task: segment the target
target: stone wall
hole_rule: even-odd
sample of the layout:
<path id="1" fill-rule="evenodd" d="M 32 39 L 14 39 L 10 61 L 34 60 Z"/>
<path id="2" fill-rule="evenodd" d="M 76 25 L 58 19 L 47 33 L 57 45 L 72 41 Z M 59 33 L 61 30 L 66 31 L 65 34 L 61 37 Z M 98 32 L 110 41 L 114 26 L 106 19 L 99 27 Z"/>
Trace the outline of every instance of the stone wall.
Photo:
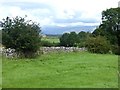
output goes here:
<path id="1" fill-rule="evenodd" d="M 3 47 L 1 47 L 0 50 L 0 54 L 1 54 L 9 58 L 17 57 L 17 55 L 15 51 L 15 49 L 8 48 L 6 49 Z"/>
<path id="2" fill-rule="evenodd" d="M 70 47 L 41 47 L 39 51 L 38 50 L 38 54 L 44 53 L 43 54 L 54 52 L 73 52 L 82 51 L 86 51 L 86 48 Z M 4 54 L 3 55 L 9 58 L 17 57 L 20 56 L 16 54 L 15 49 L 11 49 L 11 48 L 6 49 L 3 47 L 1 47 L 0 50 L 0 54 Z"/>
<path id="3" fill-rule="evenodd" d="M 74 47 L 41 47 L 40 51 L 42 51 L 45 55 L 45 53 L 56 52 L 71 52 L 82 51 L 86 51 L 86 48 L 82 48 Z"/>

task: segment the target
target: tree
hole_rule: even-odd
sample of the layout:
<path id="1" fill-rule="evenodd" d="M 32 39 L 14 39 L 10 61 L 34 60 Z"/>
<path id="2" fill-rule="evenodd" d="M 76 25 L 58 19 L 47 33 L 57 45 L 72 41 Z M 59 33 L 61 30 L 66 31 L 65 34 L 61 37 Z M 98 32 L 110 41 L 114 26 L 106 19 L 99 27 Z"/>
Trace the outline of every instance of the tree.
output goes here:
<path id="1" fill-rule="evenodd" d="M 75 32 L 71 32 L 69 33 L 64 33 L 60 38 L 60 45 L 63 46 L 68 46 L 66 47 L 70 46 L 68 47 L 77 46 L 78 40 L 79 40 L 78 36 Z"/>
<path id="2" fill-rule="evenodd" d="M 107 38 L 107 40 L 109 40 L 111 45 L 112 51 L 112 52 L 116 54 L 120 54 L 120 7 L 116 8 L 111 8 L 106 10 L 102 12 L 102 24 L 100 24 L 100 25 L 93 33 L 92 32 L 93 36 L 99 36 L 97 35 L 103 36 Z"/>
<path id="3" fill-rule="evenodd" d="M 69 46 L 69 42 L 68 44 L 69 38 L 69 33 L 64 33 L 60 38 L 60 45 L 63 46 Z"/>
<path id="4" fill-rule="evenodd" d="M 69 46 L 77 46 L 78 40 L 79 40 L 78 35 L 74 32 L 70 32 L 69 39 L 68 40 Z"/>
<path id="5" fill-rule="evenodd" d="M 23 55 L 25 57 L 33 57 L 35 56 L 38 49 L 39 49 L 40 43 L 41 37 L 40 39 L 40 34 L 41 30 L 40 29 L 39 24 L 36 23 L 31 21 L 32 20 L 26 21 L 25 18 L 20 17 L 16 16 L 17 17 L 10 19 L 12 18 L 7 17 L 6 19 L 3 19 L 1 27 L 2 27 L 2 44 L 7 48 L 14 48 L 17 52 L 18 53 L 21 55 Z"/>
<path id="6" fill-rule="evenodd" d="M 78 40 L 79 47 L 85 47 L 85 43 L 87 39 L 87 38 L 91 37 L 91 33 L 82 31 L 78 33 L 79 42 Z"/>
<path id="7" fill-rule="evenodd" d="M 117 8 L 111 8 L 106 10 L 102 12 L 102 24 L 98 27 L 100 28 L 98 28 L 92 33 L 95 35 L 99 35 L 104 36 L 109 40 L 111 44 L 116 45 L 114 44 L 119 44 L 120 46 L 120 41 L 117 40 L 120 40 L 119 37 L 120 39 L 120 8 L 119 7 Z"/>

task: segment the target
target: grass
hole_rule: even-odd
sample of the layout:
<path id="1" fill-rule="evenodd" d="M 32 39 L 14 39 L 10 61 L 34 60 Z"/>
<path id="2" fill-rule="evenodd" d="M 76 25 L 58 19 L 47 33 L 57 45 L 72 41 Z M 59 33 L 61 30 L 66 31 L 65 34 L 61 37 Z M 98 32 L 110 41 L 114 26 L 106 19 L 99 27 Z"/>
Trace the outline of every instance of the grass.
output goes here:
<path id="1" fill-rule="evenodd" d="M 45 37 L 44 37 L 40 40 L 45 41 L 47 41 L 53 43 L 59 43 L 60 41 L 59 42 L 59 37 L 55 36 L 47 36 Z"/>
<path id="2" fill-rule="evenodd" d="M 118 65 L 118 57 L 119 56 L 106 54 L 107 55 L 101 54 L 93 54 L 86 52 L 74 52 L 70 53 L 54 53 L 43 55 L 40 56 L 35 59 L 27 60 L 29 59 L 9 59 L 3 58 L 3 66 L 2 68 L 3 72 L 3 77 L 2 79 L 4 88 L 69 88 L 67 87 L 72 88 L 117 88 L 118 86 L 118 79 L 117 75 Z"/>

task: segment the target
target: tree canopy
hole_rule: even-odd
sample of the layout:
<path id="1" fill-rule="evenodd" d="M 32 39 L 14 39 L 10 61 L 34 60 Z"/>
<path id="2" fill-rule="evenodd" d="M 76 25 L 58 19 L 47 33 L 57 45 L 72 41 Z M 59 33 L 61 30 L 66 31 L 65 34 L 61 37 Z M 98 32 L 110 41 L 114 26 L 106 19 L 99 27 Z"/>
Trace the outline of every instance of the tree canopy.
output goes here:
<path id="1" fill-rule="evenodd" d="M 100 28 L 97 28 L 93 33 L 93 35 L 99 36 L 98 35 L 104 36 L 111 42 L 109 43 L 116 45 L 114 44 L 119 44 L 120 46 L 120 41 L 118 41 L 120 37 L 120 8 L 119 7 L 117 8 L 111 8 L 106 10 L 102 12 L 102 24 L 98 27 Z"/>
<path id="2" fill-rule="evenodd" d="M 77 36 L 76 32 L 72 32 L 68 33 L 64 33 L 60 38 L 60 45 L 63 46 L 68 46 L 66 47 L 70 46 L 68 47 L 75 46 L 76 46 L 76 44 L 78 41 L 78 34 Z"/>
<path id="3" fill-rule="evenodd" d="M 77 34 L 76 32 L 64 33 L 60 38 L 60 45 L 63 46 L 71 46 L 69 47 L 74 46 L 76 47 L 77 46 L 84 47 L 85 46 L 85 42 L 86 40 L 90 35 L 90 33 L 82 31 Z"/>

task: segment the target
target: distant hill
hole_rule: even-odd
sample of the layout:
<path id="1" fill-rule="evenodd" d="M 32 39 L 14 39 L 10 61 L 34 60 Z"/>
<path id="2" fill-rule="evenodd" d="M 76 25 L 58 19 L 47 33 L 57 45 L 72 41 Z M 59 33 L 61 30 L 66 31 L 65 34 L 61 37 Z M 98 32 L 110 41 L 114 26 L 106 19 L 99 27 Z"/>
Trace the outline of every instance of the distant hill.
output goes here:
<path id="1" fill-rule="evenodd" d="M 74 26 L 66 27 L 52 26 L 44 26 L 46 27 L 42 27 L 42 33 L 49 35 L 60 35 L 66 32 L 70 32 L 73 31 L 78 32 L 82 31 L 89 32 L 93 32 L 94 30 L 97 26 Z"/>

